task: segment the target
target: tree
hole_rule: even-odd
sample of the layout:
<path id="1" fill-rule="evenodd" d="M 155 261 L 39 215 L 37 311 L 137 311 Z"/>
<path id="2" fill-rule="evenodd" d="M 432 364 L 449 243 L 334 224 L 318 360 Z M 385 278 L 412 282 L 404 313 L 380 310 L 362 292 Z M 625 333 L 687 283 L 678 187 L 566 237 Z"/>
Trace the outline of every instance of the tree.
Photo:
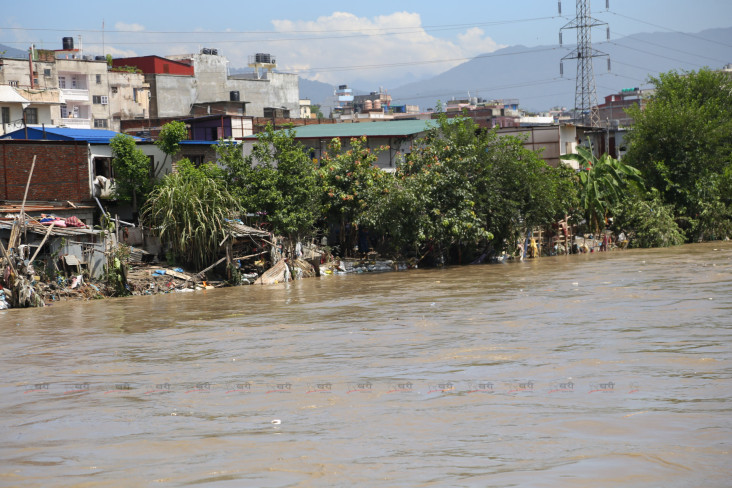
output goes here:
<path id="1" fill-rule="evenodd" d="M 271 231 L 277 234 L 288 236 L 293 243 L 312 230 L 320 213 L 319 203 L 320 189 L 315 162 L 310 159 L 303 145 L 295 140 L 295 131 L 291 128 L 275 131 L 269 123 L 264 132 L 259 135 L 252 152 L 248 157 L 243 157 L 240 146 L 232 144 L 218 144 L 219 163 L 224 169 L 225 176 L 235 196 L 240 199 L 243 207 L 250 212 L 256 212 L 263 216 L 271 226 Z"/>
<path id="2" fill-rule="evenodd" d="M 139 201 L 144 201 L 152 186 L 150 176 L 150 160 L 136 145 L 134 138 L 124 134 L 118 134 L 111 139 L 110 144 L 112 150 L 116 192 L 116 197 L 120 200 L 132 202 L 133 211 L 137 209 Z"/>
<path id="3" fill-rule="evenodd" d="M 163 126 L 155 143 L 166 155 L 162 165 L 164 166 L 168 156 L 172 157 L 180 151 L 180 142 L 186 138 L 188 133 L 185 123 L 178 121 L 171 121 Z M 153 176 L 157 177 L 158 171 L 156 167 Z"/>
<path id="4" fill-rule="evenodd" d="M 725 191 L 726 177 L 732 164 L 732 105 L 732 79 L 723 73 L 702 69 L 696 72 L 669 72 L 650 79 L 656 89 L 643 111 L 638 106 L 627 111 L 635 119 L 635 127 L 628 135 L 629 146 L 626 160 L 641 170 L 647 185 L 658 189 L 662 201 L 673 206 L 674 216 L 686 233 L 688 240 L 712 235 L 721 236 L 728 232 L 732 224 L 732 192 Z"/>
<path id="5" fill-rule="evenodd" d="M 322 211 L 326 221 L 338 237 L 339 244 L 347 249 L 351 249 L 356 233 L 356 227 L 374 225 L 374 219 L 369 216 L 375 199 L 379 193 L 381 180 L 386 178 L 385 173 L 375 165 L 378 157 L 378 151 L 373 151 L 366 146 L 366 137 L 350 139 L 350 150 L 343 150 L 340 140 L 336 138 L 329 143 L 327 151 L 320 162 L 319 172 L 322 188 Z"/>
<path id="6" fill-rule="evenodd" d="M 388 200 L 400 209 L 399 213 L 382 212 L 402 242 L 432 250 L 438 262 L 446 256 L 460 262 L 464 252 L 471 254 L 483 250 L 497 252 L 511 248 L 520 232 L 558 220 L 575 204 L 573 174 L 565 168 L 550 168 L 536 153 L 525 148 L 521 140 L 514 137 L 500 137 L 495 130 L 489 131 L 479 128 L 472 119 L 461 117 L 450 119 L 441 113 L 436 125 L 415 145 L 416 149 L 398 167 Z"/>
<path id="7" fill-rule="evenodd" d="M 588 225 L 592 231 L 598 232 L 606 225 L 609 209 L 620 201 L 625 190 L 631 185 L 642 187 L 642 178 L 639 170 L 611 157 L 607 154 L 603 154 L 600 158 L 595 157 L 590 148 L 579 146 L 576 154 L 567 155 L 563 158 L 577 161 L 579 165 L 580 205 L 584 209 Z"/>
<path id="8" fill-rule="evenodd" d="M 201 268 L 210 263 L 217 257 L 220 243 L 226 235 L 228 224 L 227 220 L 240 210 L 238 201 L 230 194 L 222 180 L 210 176 L 216 170 L 205 165 L 201 168 L 196 168 L 186 158 L 178 163 L 178 171 L 165 176 L 159 185 L 151 192 L 148 200 L 142 211 L 142 220 L 165 242 L 169 243 L 176 257 L 186 264 Z"/>
<path id="9" fill-rule="evenodd" d="M 323 114 L 321 105 L 317 104 L 312 104 L 311 107 L 311 113 L 315 114 L 317 119 L 320 120 L 324 118 L 324 114 Z"/>

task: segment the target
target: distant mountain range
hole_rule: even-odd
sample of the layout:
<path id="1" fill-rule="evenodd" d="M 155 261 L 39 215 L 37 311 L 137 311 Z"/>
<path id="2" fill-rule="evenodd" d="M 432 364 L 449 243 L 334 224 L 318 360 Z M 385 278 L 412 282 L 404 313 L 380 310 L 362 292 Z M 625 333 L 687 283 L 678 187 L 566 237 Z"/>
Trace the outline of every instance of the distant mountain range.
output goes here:
<path id="1" fill-rule="evenodd" d="M 6 45 L 0 44 L 0 58 L 4 57 L 11 58 L 22 58 L 27 57 L 29 51 L 17 49 Z"/>
<path id="2" fill-rule="evenodd" d="M 573 49 L 574 45 L 565 44 L 562 48 L 557 45 L 532 47 L 511 46 L 473 59 L 433 77 L 389 90 L 395 105 L 414 104 L 424 110 L 435 106 L 438 100 L 445 102 L 453 98 L 478 97 L 488 99 L 518 98 L 521 108 L 534 111 L 544 111 L 556 106 L 571 108 L 574 104 L 576 60 L 568 60 L 563 63 L 563 76 L 560 76 L 560 59 Z M 644 33 L 607 41 L 596 41 L 592 47 L 610 55 L 612 69 L 608 72 L 606 58 L 594 58 L 594 67 L 598 98 L 601 104 L 604 96 L 618 92 L 623 88 L 644 86 L 648 77 L 671 70 L 696 70 L 704 66 L 719 69 L 732 61 L 732 27 L 702 31 L 695 34 L 673 33 Z M 332 105 L 334 86 L 301 78 L 300 85 L 301 96 L 327 107 Z"/>

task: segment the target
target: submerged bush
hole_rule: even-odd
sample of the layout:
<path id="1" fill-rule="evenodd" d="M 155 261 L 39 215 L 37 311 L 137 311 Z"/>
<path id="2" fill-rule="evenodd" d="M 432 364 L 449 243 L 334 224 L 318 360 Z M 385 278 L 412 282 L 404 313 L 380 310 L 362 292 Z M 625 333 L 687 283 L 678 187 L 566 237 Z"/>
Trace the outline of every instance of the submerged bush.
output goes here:
<path id="1" fill-rule="evenodd" d="M 636 193 L 628 193 L 624 199 L 614 208 L 614 221 L 613 226 L 618 232 L 622 231 L 626 233 L 629 239 L 629 247 L 643 248 L 656 247 L 665 247 L 682 244 L 685 240 L 683 233 L 674 219 L 673 214 L 673 206 L 663 203 L 657 191 L 653 191 L 646 194 Z"/>

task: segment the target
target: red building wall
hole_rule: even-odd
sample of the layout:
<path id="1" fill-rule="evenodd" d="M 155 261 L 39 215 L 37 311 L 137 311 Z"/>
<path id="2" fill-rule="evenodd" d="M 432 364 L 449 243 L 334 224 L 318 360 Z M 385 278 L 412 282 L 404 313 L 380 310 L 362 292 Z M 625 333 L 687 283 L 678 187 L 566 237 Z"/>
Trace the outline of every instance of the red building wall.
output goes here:
<path id="1" fill-rule="evenodd" d="M 113 59 L 113 66 L 117 67 L 126 66 L 134 66 L 140 69 L 144 74 L 169 74 L 191 76 L 195 75 L 193 66 L 177 61 L 171 60 L 157 56 L 144 56 L 142 57 L 120 58 Z"/>
<path id="2" fill-rule="evenodd" d="M 22 202 L 34 155 L 37 157 L 27 197 L 27 201 L 61 201 L 84 202 L 92 199 L 89 181 L 88 143 L 82 142 L 48 141 L 40 142 L 34 141 L 0 140 L 0 200 L 15 200 Z"/>

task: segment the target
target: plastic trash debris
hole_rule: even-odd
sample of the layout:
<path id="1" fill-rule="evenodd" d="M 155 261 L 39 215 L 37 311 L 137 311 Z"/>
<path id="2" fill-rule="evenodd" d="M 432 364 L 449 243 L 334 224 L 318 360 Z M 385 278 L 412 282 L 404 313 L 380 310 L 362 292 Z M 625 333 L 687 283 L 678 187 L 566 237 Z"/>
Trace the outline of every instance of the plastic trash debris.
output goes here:
<path id="1" fill-rule="evenodd" d="M 279 419 L 274 419 L 270 422 L 275 425 L 279 425 L 281 424 L 281 420 Z"/>

